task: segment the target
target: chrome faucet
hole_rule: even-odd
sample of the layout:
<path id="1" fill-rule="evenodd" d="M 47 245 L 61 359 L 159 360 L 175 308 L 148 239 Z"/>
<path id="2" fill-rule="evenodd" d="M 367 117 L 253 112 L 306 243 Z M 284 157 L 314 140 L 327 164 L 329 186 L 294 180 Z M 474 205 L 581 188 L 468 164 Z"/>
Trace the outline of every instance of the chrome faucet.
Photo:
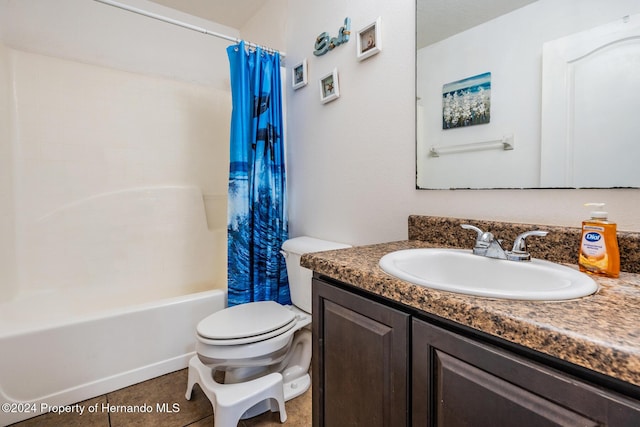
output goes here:
<path id="1" fill-rule="evenodd" d="M 472 230 L 477 232 L 477 236 L 474 248 L 473 249 L 473 254 L 492 258 L 503 259 L 507 259 L 506 253 L 502 247 L 500 241 L 496 240 L 493 234 L 489 232 L 485 232 L 479 228 L 475 226 L 467 224 L 462 224 L 461 228 Z"/>
<path id="2" fill-rule="evenodd" d="M 473 250 L 473 254 L 486 257 L 500 259 L 515 261 L 528 261 L 532 258 L 529 252 L 528 253 L 525 239 L 530 236 L 546 236 L 549 232 L 540 230 L 534 230 L 525 232 L 518 235 L 514 241 L 513 247 L 511 251 L 504 251 L 500 240 L 496 239 L 492 233 L 486 232 L 475 226 L 467 224 L 462 224 L 461 228 L 472 230 L 477 232 L 477 237 Z"/>

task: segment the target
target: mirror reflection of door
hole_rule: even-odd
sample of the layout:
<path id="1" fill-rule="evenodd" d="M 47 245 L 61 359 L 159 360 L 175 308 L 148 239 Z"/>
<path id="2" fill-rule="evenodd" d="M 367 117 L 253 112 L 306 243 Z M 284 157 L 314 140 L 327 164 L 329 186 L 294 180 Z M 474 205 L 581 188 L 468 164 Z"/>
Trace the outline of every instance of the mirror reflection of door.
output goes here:
<path id="1" fill-rule="evenodd" d="M 640 14 L 546 43 L 543 52 L 542 153 L 541 186 L 586 188 L 595 187 L 640 187 L 640 120 L 638 116 L 640 85 Z"/>

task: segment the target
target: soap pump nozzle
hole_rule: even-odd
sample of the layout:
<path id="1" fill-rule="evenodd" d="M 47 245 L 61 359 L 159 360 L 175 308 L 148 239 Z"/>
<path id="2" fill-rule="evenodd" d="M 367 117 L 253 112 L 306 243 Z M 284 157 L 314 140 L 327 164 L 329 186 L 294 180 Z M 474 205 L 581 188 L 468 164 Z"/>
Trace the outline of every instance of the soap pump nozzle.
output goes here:
<path id="1" fill-rule="evenodd" d="M 588 203 L 585 203 L 584 206 L 594 206 L 598 209 L 591 211 L 590 216 L 591 214 L 591 218 L 598 219 L 606 220 L 608 217 L 608 212 L 603 210 L 605 203 L 599 202 L 592 202 Z"/>

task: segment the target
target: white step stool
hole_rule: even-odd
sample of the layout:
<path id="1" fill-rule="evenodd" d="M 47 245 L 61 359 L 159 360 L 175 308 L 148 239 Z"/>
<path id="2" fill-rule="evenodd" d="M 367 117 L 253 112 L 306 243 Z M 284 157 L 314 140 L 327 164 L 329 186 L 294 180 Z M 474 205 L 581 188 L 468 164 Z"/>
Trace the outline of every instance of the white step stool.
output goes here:
<path id="1" fill-rule="evenodd" d="M 271 404 L 271 412 L 279 410 L 281 423 L 285 422 L 287 418 L 284 401 L 283 376 L 279 373 L 272 373 L 256 379 L 240 383 L 230 384 L 221 384 L 214 381 L 212 370 L 202 363 L 197 356 L 193 356 L 189 362 L 187 391 L 185 395 L 186 399 L 190 400 L 194 384 L 198 383 L 210 401 L 213 407 L 215 427 L 237 427 L 239 420 L 245 412 L 257 404 L 267 399 L 274 399 L 278 405 Z"/>

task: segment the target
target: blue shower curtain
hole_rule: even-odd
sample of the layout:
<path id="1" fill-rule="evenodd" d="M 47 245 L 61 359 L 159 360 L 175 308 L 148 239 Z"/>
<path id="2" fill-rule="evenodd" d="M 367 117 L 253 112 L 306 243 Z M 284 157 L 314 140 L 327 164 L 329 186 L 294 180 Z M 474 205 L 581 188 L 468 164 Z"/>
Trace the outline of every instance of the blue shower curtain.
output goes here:
<path id="1" fill-rule="evenodd" d="M 288 228 L 280 67 L 280 57 L 278 53 L 269 53 L 260 48 L 248 51 L 243 41 L 227 48 L 230 67 L 232 98 L 232 110 L 230 144 L 230 166 L 228 200 L 228 306 L 250 302 L 272 300 L 284 304 L 291 303 L 284 257 L 280 253 L 281 245 L 288 237 Z"/>

